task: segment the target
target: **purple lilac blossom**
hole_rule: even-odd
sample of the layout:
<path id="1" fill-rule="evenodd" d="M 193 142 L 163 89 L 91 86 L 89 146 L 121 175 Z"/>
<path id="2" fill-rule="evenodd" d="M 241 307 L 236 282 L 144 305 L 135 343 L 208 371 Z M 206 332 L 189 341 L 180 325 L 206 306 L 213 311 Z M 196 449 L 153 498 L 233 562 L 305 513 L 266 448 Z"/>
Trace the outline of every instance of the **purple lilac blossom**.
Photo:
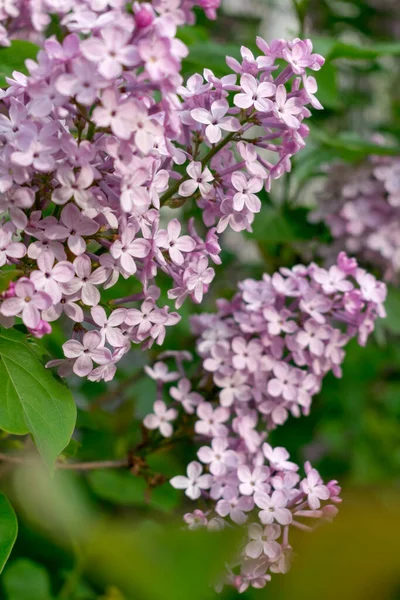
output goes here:
<path id="1" fill-rule="evenodd" d="M 17 281 L 0 299 L 0 322 L 11 327 L 14 318 L 22 320 L 33 335 L 41 336 L 52 331 L 50 323 L 62 318 L 71 338 L 63 346 L 66 361 L 51 361 L 48 366 L 58 366 L 62 376 L 71 372 L 94 381 L 113 379 L 117 364 L 134 343 L 148 349 L 153 343 L 163 344 L 167 327 L 175 325 L 181 317 L 160 302 L 159 273 L 164 272 L 170 281 L 168 296 L 178 310 L 187 297 L 200 304 L 214 277 L 213 264 L 220 264 L 220 236 L 225 229 L 248 230 L 262 205 L 256 194 L 291 168 L 291 157 L 304 147 L 309 130 L 305 123 L 314 102 L 309 93 L 317 88 L 307 70 L 319 70 L 325 59 L 313 52 L 310 40 L 274 41 L 256 40 L 261 55 L 255 57 L 247 48 L 242 48 L 242 62 L 227 57 L 231 73 L 219 79 L 208 69 L 184 82 L 180 73 L 182 60 L 189 51 L 176 36 L 177 26 L 193 22 L 193 6 L 201 6 L 209 17 L 214 19 L 219 0 L 157 0 L 129 5 L 123 0 L 41 0 L 6 2 L 0 18 L 6 21 L 11 36 L 26 29 L 44 33 L 51 13 L 59 17 L 63 40 L 42 38 L 37 60 L 26 60 L 27 76 L 14 72 L 1 94 L 0 133 L 0 263 L 16 267 L 16 273 L 23 272 L 22 283 Z M 177 208 L 186 202 L 198 203 L 204 223 L 184 222 L 163 208 Z M 121 279 L 129 279 L 137 292 L 104 303 L 102 291 L 112 288 Z M 237 339 L 237 359 L 245 370 L 255 364 L 249 349 Z M 26 302 L 19 294 L 29 284 L 31 291 Z M 205 230 L 204 238 L 197 233 L 196 227 Z M 86 339 L 88 330 L 99 335 Z"/>
<path id="2" fill-rule="evenodd" d="M 201 499 L 203 507 L 185 515 L 184 519 L 190 529 L 205 527 L 211 530 L 246 524 L 248 534 L 236 559 L 228 568 L 224 582 L 242 592 L 250 587 L 263 588 L 273 573 L 284 573 L 289 569 L 292 552 L 289 537 L 293 527 L 309 532 L 322 522 L 331 520 L 336 514 L 340 490 L 336 481 L 324 482 L 316 469 L 306 462 L 303 476 L 285 448 L 270 446 L 267 434 L 292 416 L 308 415 L 313 397 L 320 391 L 323 379 L 329 371 L 340 378 L 346 344 L 355 336 L 361 345 L 365 344 L 377 318 L 386 315 L 383 305 L 386 295 L 386 285 L 358 266 L 356 261 L 342 252 L 337 258 L 336 265 L 327 270 L 314 263 L 282 269 L 271 276 L 265 274 L 260 282 L 248 279 L 239 284 L 239 291 L 231 301 L 219 300 L 215 314 L 202 314 L 192 317 L 192 330 L 197 339 L 196 349 L 202 368 L 191 377 L 182 363 L 191 357 L 174 355 L 176 367 L 170 380 L 166 361 L 157 363 L 157 373 L 146 370 L 159 383 L 154 412 L 162 402 L 162 415 L 171 414 L 180 432 L 180 417 L 186 421 L 191 417 L 198 444 L 197 459 L 189 464 L 187 476 L 177 475 L 171 479 L 171 486 L 183 490 L 193 500 Z M 156 426 L 165 437 L 165 424 L 151 414 L 143 422 L 153 430 Z M 175 385 L 163 390 L 172 378 Z M 169 433 L 173 436 L 173 426 L 168 423 Z M 162 379 L 156 374 L 163 371 Z"/>

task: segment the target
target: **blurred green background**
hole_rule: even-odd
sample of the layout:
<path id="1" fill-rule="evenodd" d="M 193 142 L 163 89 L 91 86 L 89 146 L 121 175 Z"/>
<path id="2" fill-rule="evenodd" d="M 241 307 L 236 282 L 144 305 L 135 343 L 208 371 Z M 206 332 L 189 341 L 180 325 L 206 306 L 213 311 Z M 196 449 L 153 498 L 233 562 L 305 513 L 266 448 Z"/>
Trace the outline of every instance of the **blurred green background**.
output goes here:
<path id="1" fill-rule="evenodd" d="M 392 146 L 380 148 L 380 153 L 400 152 L 400 40 L 400 0 L 249 0 L 245 3 L 226 0 L 215 23 L 210 23 L 199 13 L 196 26 L 182 29 L 179 35 L 191 50 L 184 64 L 184 77 L 208 67 L 218 75 L 226 74 L 225 55 L 238 56 L 241 43 L 256 51 L 255 35 L 267 38 L 309 36 L 328 61 L 317 75 L 320 99 L 325 108 L 310 118 L 311 133 L 306 149 L 295 158 L 293 171 L 274 185 L 271 195 L 263 194 L 263 212 L 257 217 L 252 235 L 227 234 L 223 241 L 223 265 L 219 267 L 212 288 L 200 310 L 215 310 L 215 298 L 233 295 L 237 281 L 315 258 L 314 251 L 320 241 L 330 241 L 327 229 L 307 223 L 307 214 L 324 177 L 323 166 L 334 160 L 358 163 L 377 149 L 369 140 L 376 131 L 386 135 Z M 123 471 L 94 471 L 87 474 L 58 473 L 51 484 L 37 466 L 17 470 L 6 463 L 0 465 L 1 486 L 18 510 L 19 538 L 0 582 L 3 600 L 202 600 L 217 597 L 208 586 L 237 542 L 236 533 L 210 534 L 182 532 L 176 524 L 183 513 L 195 507 L 165 482 L 150 491 L 144 479 Z M 380 323 L 365 349 L 352 342 L 347 349 L 342 380 L 328 376 L 308 418 L 292 419 L 270 435 L 271 443 L 287 447 L 296 461 L 311 460 L 325 479 L 337 478 L 345 491 L 343 508 L 335 523 L 310 536 L 303 534 L 293 543 L 296 555 L 292 571 L 285 576 L 276 575 L 263 591 L 251 590 L 240 596 L 245 600 L 264 598 L 279 600 L 330 598 L 392 600 L 400 597 L 400 582 L 397 538 L 400 533 L 400 291 L 392 286 L 387 304 L 388 318 Z M 143 365 L 156 359 L 158 347 L 147 353 L 135 350 L 122 363 L 114 382 L 106 385 L 74 380 L 71 385 L 79 408 L 77 431 L 64 456 L 79 461 L 121 458 L 140 440 L 140 420 L 149 410 L 155 397 L 155 384 L 143 374 Z M 196 448 L 186 442 L 146 457 L 152 472 L 169 477 L 183 472 L 188 461 L 195 457 Z M 201 308 L 187 303 L 182 309 L 183 320 L 169 332 L 163 349 L 193 349 L 188 317 Z M 65 334 L 56 328 L 52 337 L 44 341 L 49 355 L 58 357 Z M 19 450 L 22 441 L 7 436 L 1 441 L 1 452 Z M 229 590 L 218 596 L 223 600 L 238 599 L 238 594 Z M 194 215 L 197 208 L 184 206 L 186 217 Z"/>

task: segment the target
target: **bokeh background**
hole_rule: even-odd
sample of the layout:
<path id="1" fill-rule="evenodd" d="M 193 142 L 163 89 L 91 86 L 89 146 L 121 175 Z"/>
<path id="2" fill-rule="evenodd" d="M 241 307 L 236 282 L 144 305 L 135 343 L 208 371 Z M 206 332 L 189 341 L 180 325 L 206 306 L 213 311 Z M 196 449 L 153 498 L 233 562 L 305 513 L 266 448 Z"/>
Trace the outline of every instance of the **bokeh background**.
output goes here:
<path id="1" fill-rule="evenodd" d="M 315 50 L 328 58 L 325 66 L 317 75 L 322 112 L 313 111 L 308 147 L 297 156 L 292 171 L 275 185 L 271 194 L 263 193 L 263 211 L 257 216 L 253 234 L 225 234 L 222 267 L 217 267 L 216 278 L 201 307 L 185 304 L 182 321 L 169 331 L 164 348 L 193 350 L 188 315 L 214 309 L 216 297 L 231 297 L 239 280 L 314 259 L 319 245 L 330 241 L 328 230 L 307 220 L 326 175 L 326 165 L 336 160 L 357 165 L 371 153 L 371 135 L 381 133 L 400 154 L 400 0 L 224 0 L 218 21 L 212 24 L 199 13 L 196 26 L 181 29 L 180 37 L 191 49 L 183 67 L 185 78 L 206 66 L 219 75 L 226 74 L 225 55 L 238 56 L 241 43 L 255 51 L 255 35 L 267 38 L 311 36 Z M 0 598 L 7 600 L 178 600 L 237 599 L 239 594 L 228 590 L 217 596 L 209 586 L 235 543 L 235 533 L 215 537 L 187 534 L 174 525 L 192 505 L 166 482 L 149 493 L 143 480 L 123 471 L 95 471 L 85 474 L 57 473 L 51 482 L 34 465 L 20 470 L 0 464 L 1 483 L 17 508 L 21 530 L 14 551 L 0 582 Z M 328 375 L 308 418 L 292 419 L 270 435 L 271 443 L 287 447 L 295 461 L 311 460 L 325 479 L 338 479 L 344 490 L 344 503 L 336 522 L 313 535 L 303 534 L 293 543 L 296 556 L 291 573 L 276 576 L 264 590 L 249 590 L 241 596 L 244 600 L 268 598 L 274 600 L 308 599 L 393 600 L 400 597 L 400 563 L 397 540 L 400 533 L 400 290 L 392 283 L 387 304 L 388 318 L 381 321 L 365 349 L 353 343 L 348 346 L 341 380 Z M 131 351 L 111 384 L 72 381 L 74 396 L 79 406 L 77 432 L 63 456 L 81 461 L 123 457 L 140 439 L 140 421 L 150 409 L 155 396 L 155 384 L 143 373 L 143 366 L 156 360 L 158 348 L 146 353 Z M 167 478 L 182 472 L 197 450 L 189 442 L 149 456 L 149 465 Z M 59 353 L 64 334 L 55 328 L 53 337 L 46 341 L 46 352 L 53 357 Z M 1 440 L 1 451 L 18 450 L 20 442 L 9 438 Z M 187 219 L 196 208 L 184 207 Z"/>

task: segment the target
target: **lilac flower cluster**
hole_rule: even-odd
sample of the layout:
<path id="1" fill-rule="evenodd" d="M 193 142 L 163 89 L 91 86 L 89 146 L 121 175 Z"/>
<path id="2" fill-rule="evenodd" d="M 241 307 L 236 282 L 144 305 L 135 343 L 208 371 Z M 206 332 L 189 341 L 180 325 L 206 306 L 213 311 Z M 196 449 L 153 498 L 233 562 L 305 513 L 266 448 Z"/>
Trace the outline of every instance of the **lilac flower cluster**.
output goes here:
<path id="1" fill-rule="evenodd" d="M 63 346 L 65 359 L 49 363 L 58 366 L 63 377 L 71 372 L 93 380 L 111 380 L 118 362 L 134 342 L 148 347 L 164 340 L 166 327 L 176 324 L 180 317 L 167 306 L 159 306 L 158 272 L 164 271 L 171 283 L 168 295 L 178 309 L 188 296 L 199 304 L 215 274 L 211 264 L 220 264 L 219 234 L 229 226 L 237 232 L 250 227 L 262 204 L 255 194 L 291 168 L 290 157 L 302 148 L 309 129 L 302 121 L 310 115 L 308 105 L 321 108 L 314 95 L 317 85 L 306 69 L 318 70 L 324 58 L 312 52 L 312 42 L 296 39 L 291 42 L 256 40 L 262 54 L 257 57 L 242 47 L 242 63 L 229 57 L 227 61 L 234 73 L 218 80 L 209 69 L 189 79 L 185 88 L 179 69 L 188 49 L 176 36 L 177 26 L 190 19 L 191 0 L 127 4 L 123 2 L 56 2 L 44 0 L 31 6 L 57 5 L 57 12 L 67 11 L 61 22 L 71 32 L 60 42 L 54 37 L 47 39 L 35 62 L 27 60 L 28 77 L 15 71 L 7 89 L 1 91 L 0 148 L 0 258 L 11 270 L 12 283 L 1 299 L 0 313 L 3 325 L 11 326 L 19 317 L 33 335 L 41 336 L 51 331 L 50 323 L 63 316 L 72 329 L 72 337 Z M 194 220 L 184 224 L 165 207 L 178 208 L 190 200 L 201 208 L 203 237 L 198 234 Z M 132 295 L 104 302 L 101 291 L 112 288 L 120 278 L 132 280 Z M 198 2 L 213 16 L 218 1 Z"/>
<path id="2" fill-rule="evenodd" d="M 242 593 L 248 586 L 263 587 L 273 573 L 285 573 L 289 567 L 291 551 L 289 532 L 292 526 L 308 531 L 313 527 L 301 520 L 328 520 L 335 515 L 340 489 L 335 481 L 324 484 L 319 474 L 309 463 L 305 463 L 305 477 L 301 478 L 298 466 L 290 461 L 288 452 L 282 447 L 273 448 L 266 441 L 268 431 L 285 422 L 290 412 L 295 417 L 309 413 L 312 397 L 319 391 L 325 374 L 331 371 L 340 378 L 345 346 L 354 336 L 364 345 L 377 317 L 384 316 L 385 285 L 360 267 L 355 260 L 341 252 L 336 264 L 327 271 L 313 263 L 308 266 L 299 265 L 291 269 L 283 268 L 272 276 L 265 275 L 261 281 L 245 280 L 239 286 L 239 292 L 231 301 L 219 300 L 217 314 L 203 314 L 192 318 L 192 329 L 197 338 L 197 351 L 202 363 L 201 373 L 190 378 L 183 367 L 184 355 L 173 353 L 178 368 L 171 372 L 163 361 L 146 370 L 158 383 L 158 396 L 152 413 L 144 419 L 144 425 L 166 437 L 173 435 L 173 423 L 182 412 L 193 416 L 194 435 L 199 441 L 198 459 L 188 465 L 186 476 L 176 476 L 170 482 L 175 488 L 182 489 L 191 500 L 202 498 L 208 508 L 184 515 L 189 528 L 204 527 L 211 529 L 247 524 L 248 536 L 226 579 Z M 173 404 L 168 406 L 163 398 L 163 384 L 180 380 L 168 390 Z"/>
<path id="3" fill-rule="evenodd" d="M 151 23 L 153 11 L 148 2 L 144 3 L 139 0 L 129 4 L 124 0 L 3 0 L 0 5 L 0 45 L 9 46 L 13 38 L 31 39 L 36 42 L 42 42 L 51 23 L 55 16 L 61 29 L 86 34 L 101 24 L 107 14 L 106 21 L 111 23 L 121 19 L 121 14 L 126 12 L 127 7 L 129 13 L 134 12 L 136 20 L 140 27 L 146 27 Z M 214 19 L 221 0 L 153 0 L 152 4 L 157 13 L 167 18 L 165 22 L 170 28 L 188 23 L 192 24 L 194 20 L 193 8 L 197 6 L 202 8 L 209 19 Z"/>
<path id="4" fill-rule="evenodd" d="M 335 164 L 330 167 L 327 182 L 317 196 L 318 207 L 309 215 L 312 222 L 326 222 L 334 239 L 332 246 L 327 248 L 322 247 L 321 252 L 329 260 L 333 258 L 338 248 L 344 248 L 348 251 L 355 254 L 366 264 L 378 267 L 387 281 L 398 282 L 400 270 L 400 159 L 396 157 L 382 157 L 374 156 L 357 167 Z"/>

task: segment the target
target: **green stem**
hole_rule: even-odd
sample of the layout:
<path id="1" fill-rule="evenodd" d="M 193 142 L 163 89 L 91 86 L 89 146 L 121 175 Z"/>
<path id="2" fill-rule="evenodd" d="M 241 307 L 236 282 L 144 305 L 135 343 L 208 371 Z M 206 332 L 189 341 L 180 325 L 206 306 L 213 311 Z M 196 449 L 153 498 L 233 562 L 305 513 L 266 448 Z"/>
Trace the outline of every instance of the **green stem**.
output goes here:
<path id="1" fill-rule="evenodd" d="M 231 132 L 208 152 L 201 161 L 202 167 L 209 163 L 210 160 L 225 146 L 233 139 L 237 132 Z M 165 205 L 168 200 L 177 192 L 181 184 L 186 181 L 190 179 L 190 175 L 186 175 L 178 181 L 166 192 L 161 196 L 160 201 L 161 206 Z"/>

